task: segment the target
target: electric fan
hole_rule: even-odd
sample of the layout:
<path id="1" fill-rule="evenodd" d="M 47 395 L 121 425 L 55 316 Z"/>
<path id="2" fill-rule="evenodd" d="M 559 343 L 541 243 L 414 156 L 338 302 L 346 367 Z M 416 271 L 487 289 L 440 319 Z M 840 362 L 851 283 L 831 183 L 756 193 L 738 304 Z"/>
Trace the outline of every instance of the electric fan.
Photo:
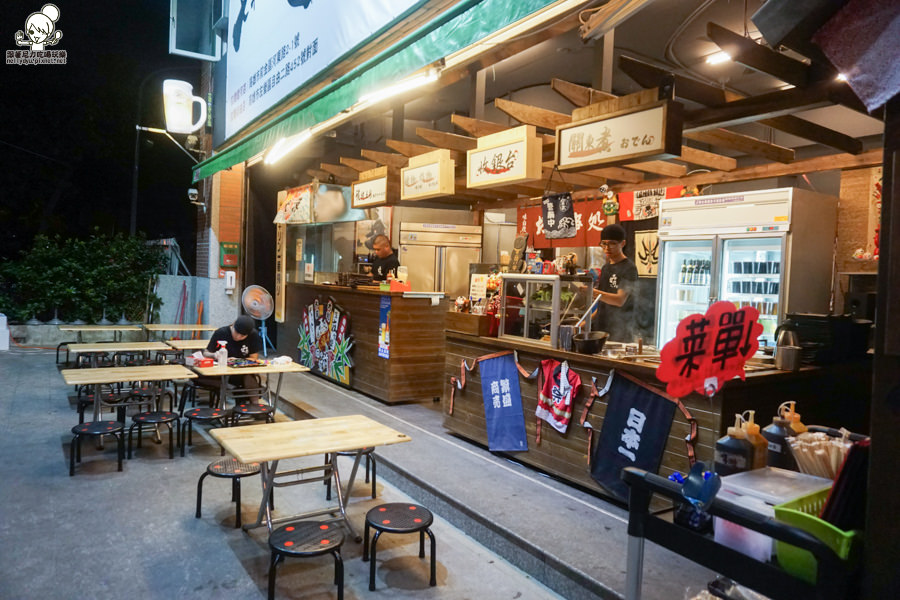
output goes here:
<path id="1" fill-rule="evenodd" d="M 263 349 L 264 357 L 267 357 L 267 346 L 271 346 L 275 350 L 274 344 L 268 338 L 266 330 L 266 319 L 270 317 L 274 310 L 274 300 L 270 293 L 264 288 L 258 285 L 251 285 L 244 289 L 241 300 L 244 311 L 253 318 L 260 321 L 260 333 L 263 343 Z"/>

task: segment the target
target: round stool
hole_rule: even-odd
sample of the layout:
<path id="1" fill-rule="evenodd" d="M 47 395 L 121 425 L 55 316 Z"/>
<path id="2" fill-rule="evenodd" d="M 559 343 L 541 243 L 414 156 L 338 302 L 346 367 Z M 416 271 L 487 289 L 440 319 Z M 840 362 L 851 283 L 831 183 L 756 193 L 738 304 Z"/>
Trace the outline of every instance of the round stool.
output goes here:
<path id="1" fill-rule="evenodd" d="M 276 569 L 277 565 L 287 557 L 307 558 L 331 553 L 334 558 L 335 568 L 334 584 L 338 586 L 338 600 L 343 600 L 343 565 L 340 548 L 344 540 L 344 535 L 339 526 L 333 523 L 310 521 L 299 521 L 281 527 L 271 532 L 268 542 L 271 550 L 271 557 L 268 575 L 268 600 L 274 600 Z"/>
<path id="2" fill-rule="evenodd" d="M 370 560 L 369 591 L 375 591 L 376 549 L 377 541 L 382 533 L 413 533 L 418 532 L 420 537 L 419 552 L 419 557 L 424 559 L 424 537 L 427 532 L 430 539 L 431 558 L 429 586 L 436 586 L 436 558 L 435 553 L 436 547 L 435 538 L 429 527 L 433 522 L 433 514 L 427 509 L 418 505 L 406 503 L 388 503 L 376 507 L 368 511 L 365 521 L 364 536 L 363 561 Z M 371 555 L 369 555 L 369 531 L 370 527 L 376 530 L 371 543 Z"/>
<path id="3" fill-rule="evenodd" d="M 183 419 L 180 425 L 179 437 L 181 441 L 180 455 L 185 457 L 185 445 L 192 445 L 192 430 L 194 421 L 214 423 L 218 422 L 221 425 L 226 425 L 231 417 L 232 411 L 229 409 L 198 407 L 183 411 L 182 415 Z M 221 452 L 224 456 L 224 447 L 222 447 Z M 187 428 L 187 436 L 185 437 L 185 428 Z"/>
<path id="4" fill-rule="evenodd" d="M 199 478 L 197 487 L 196 518 L 201 518 L 202 485 L 205 478 L 209 475 L 216 477 L 232 479 L 232 501 L 236 503 L 236 517 L 235 528 L 241 527 L 241 498 L 240 477 L 255 475 L 260 473 L 260 463 L 242 463 L 233 458 L 225 458 L 213 462 L 208 465 L 206 471 Z"/>
<path id="5" fill-rule="evenodd" d="M 235 405 L 232 411 L 232 425 L 236 425 L 243 416 L 254 420 L 259 419 L 263 419 L 268 423 L 274 422 L 274 407 L 261 402 L 249 402 Z"/>
<path id="6" fill-rule="evenodd" d="M 129 461 L 132 457 L 132 451 L 133 431 L 136 426 L 138 430 L 137 448 L 141 447 L 143 428 L 145 426 L 152 426 L 165 425 L 169 430 L 169 458 L 174 459 L 174 447 L 175 437 L 178 437 L 180 433 L 180 417 L 176 412 L 168 411 L 151 411 L 137 414 L 132 417 L 133 422 L 129 428 L 128 435 L 128 455 Z M 181 440 L 179 439 L 177 444 L 181 445 Z"/>
<path id="7" fill-rule="evenodd" d="M 113 435 L 117 438 L 118 471 L 122 471 L 122 465 L 124 453 L 124 440 L 123 435 L 125 423 L 116 421 L 97 421 L 93 422 L 80 423 L 70 429 L 74 435 L 71 445 L 70 454 L 70 476 L 74 476 L 74 465 L 77 455 L 77 462 L 81 463 L 81 437 L 86 436 L 90 437 L 106 435 L 106 434 Z"/>

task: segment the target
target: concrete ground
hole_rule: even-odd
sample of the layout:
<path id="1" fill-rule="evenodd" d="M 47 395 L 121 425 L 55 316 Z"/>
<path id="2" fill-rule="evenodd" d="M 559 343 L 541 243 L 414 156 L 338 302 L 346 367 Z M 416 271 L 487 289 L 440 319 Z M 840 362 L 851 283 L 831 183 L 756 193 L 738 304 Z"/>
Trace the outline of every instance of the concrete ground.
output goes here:
<path id="1" fill-rule="evenodd" d="M 227 480 L 205 478 L 202 519 L 194 518 L 197 480 L 208 463 L 219 458 L 218 448 L 203 430 L 183 458 L 168 459 L 167 444 L 146 443 L 117 473 L 113 443 L 100 452 L 91 442 L 83 443 L 83 461 L 72 478 L 68 474 L 70 431 L 77 420 L 70 387 L 60 378 L 52 351 L 13 349 L 0 355 L 0 598 L 265 598 L 269 555 L 264 527 L 246 532 L 234 528 L 234 509 Z M 378 449 L 378 499 L 369 498 L 370 487 L 358 478 L 348 505 L 351 522 L 361 532 L 366 510 L 383 502 L 413 501 L 430 508 L 437 518 L 432 528 L 437 538 L 437 587 L 428 587 L 428 558 L 418 558 L 418 536 L 383 536 L 379 543 L 375 592 L 368 592 L 368 563 L 361 562 L 361 545 L 348 538 L 343 547 L 346 597 L 489 599 L 620 598 L 624 588 L 626 511 L 448 434 L 442 429 L 440 408 L 432 403 L 388 406 L 308 374 L 286 376 L 282 394 L 288 415 L 335 416 L 341 414 L 364 414 L 411 436 L 412 442 Z M 644 599 L 679 599 L 703 587 L 715 575 L 679 557 L 648 544 L 644 573 Z M 304 560 L 289 560 L 279 568 L 276 598 L 335 598 L 330 557 Z M 276 489 L 276 516 L 325 505 L 321 483 Z M 253 522 L 261 495 L 257 477 L 243 479 L 243 522 Z M 311 457 L 280 466 L 316 464 Z M 345 478 L 351 462 L 341 463 Z"/>

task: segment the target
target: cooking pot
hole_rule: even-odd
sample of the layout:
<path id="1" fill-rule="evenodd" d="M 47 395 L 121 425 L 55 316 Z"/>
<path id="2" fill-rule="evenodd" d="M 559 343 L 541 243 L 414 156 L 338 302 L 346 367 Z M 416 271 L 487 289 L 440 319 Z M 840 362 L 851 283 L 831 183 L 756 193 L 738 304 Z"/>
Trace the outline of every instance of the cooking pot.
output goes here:
<path id="1" fill-rule="evenodd" d="M 607 332 L 599 331 L 578 333 L 573 336 L 574 343 L 576 352 L 586 354 L 595 354 L 601 351 L 609 335 Z"/>

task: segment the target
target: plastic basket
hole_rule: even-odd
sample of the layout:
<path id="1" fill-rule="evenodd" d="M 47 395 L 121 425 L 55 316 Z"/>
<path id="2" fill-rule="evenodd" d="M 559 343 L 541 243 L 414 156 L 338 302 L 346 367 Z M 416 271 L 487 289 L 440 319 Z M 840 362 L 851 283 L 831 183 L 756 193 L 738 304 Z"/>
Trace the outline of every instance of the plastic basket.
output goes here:
<path id="1" fill-rule="evenodd" d="M 831 489 L 826 489 L 774 506 L 775 516 L 777 521 L 799 528 L 811 534 L 829 546 L 841 559 L 848 560 L 854 541 L 861 537 L 861 532 L 855 531 L 845 532 L 818 518 L 818 517 Z M 817 560 L 810 552 L 784 542 L 776 540 L 776 553 L 778 561 L 782 568 L 789 573 L 815 585 L 817 577 Z"/>

